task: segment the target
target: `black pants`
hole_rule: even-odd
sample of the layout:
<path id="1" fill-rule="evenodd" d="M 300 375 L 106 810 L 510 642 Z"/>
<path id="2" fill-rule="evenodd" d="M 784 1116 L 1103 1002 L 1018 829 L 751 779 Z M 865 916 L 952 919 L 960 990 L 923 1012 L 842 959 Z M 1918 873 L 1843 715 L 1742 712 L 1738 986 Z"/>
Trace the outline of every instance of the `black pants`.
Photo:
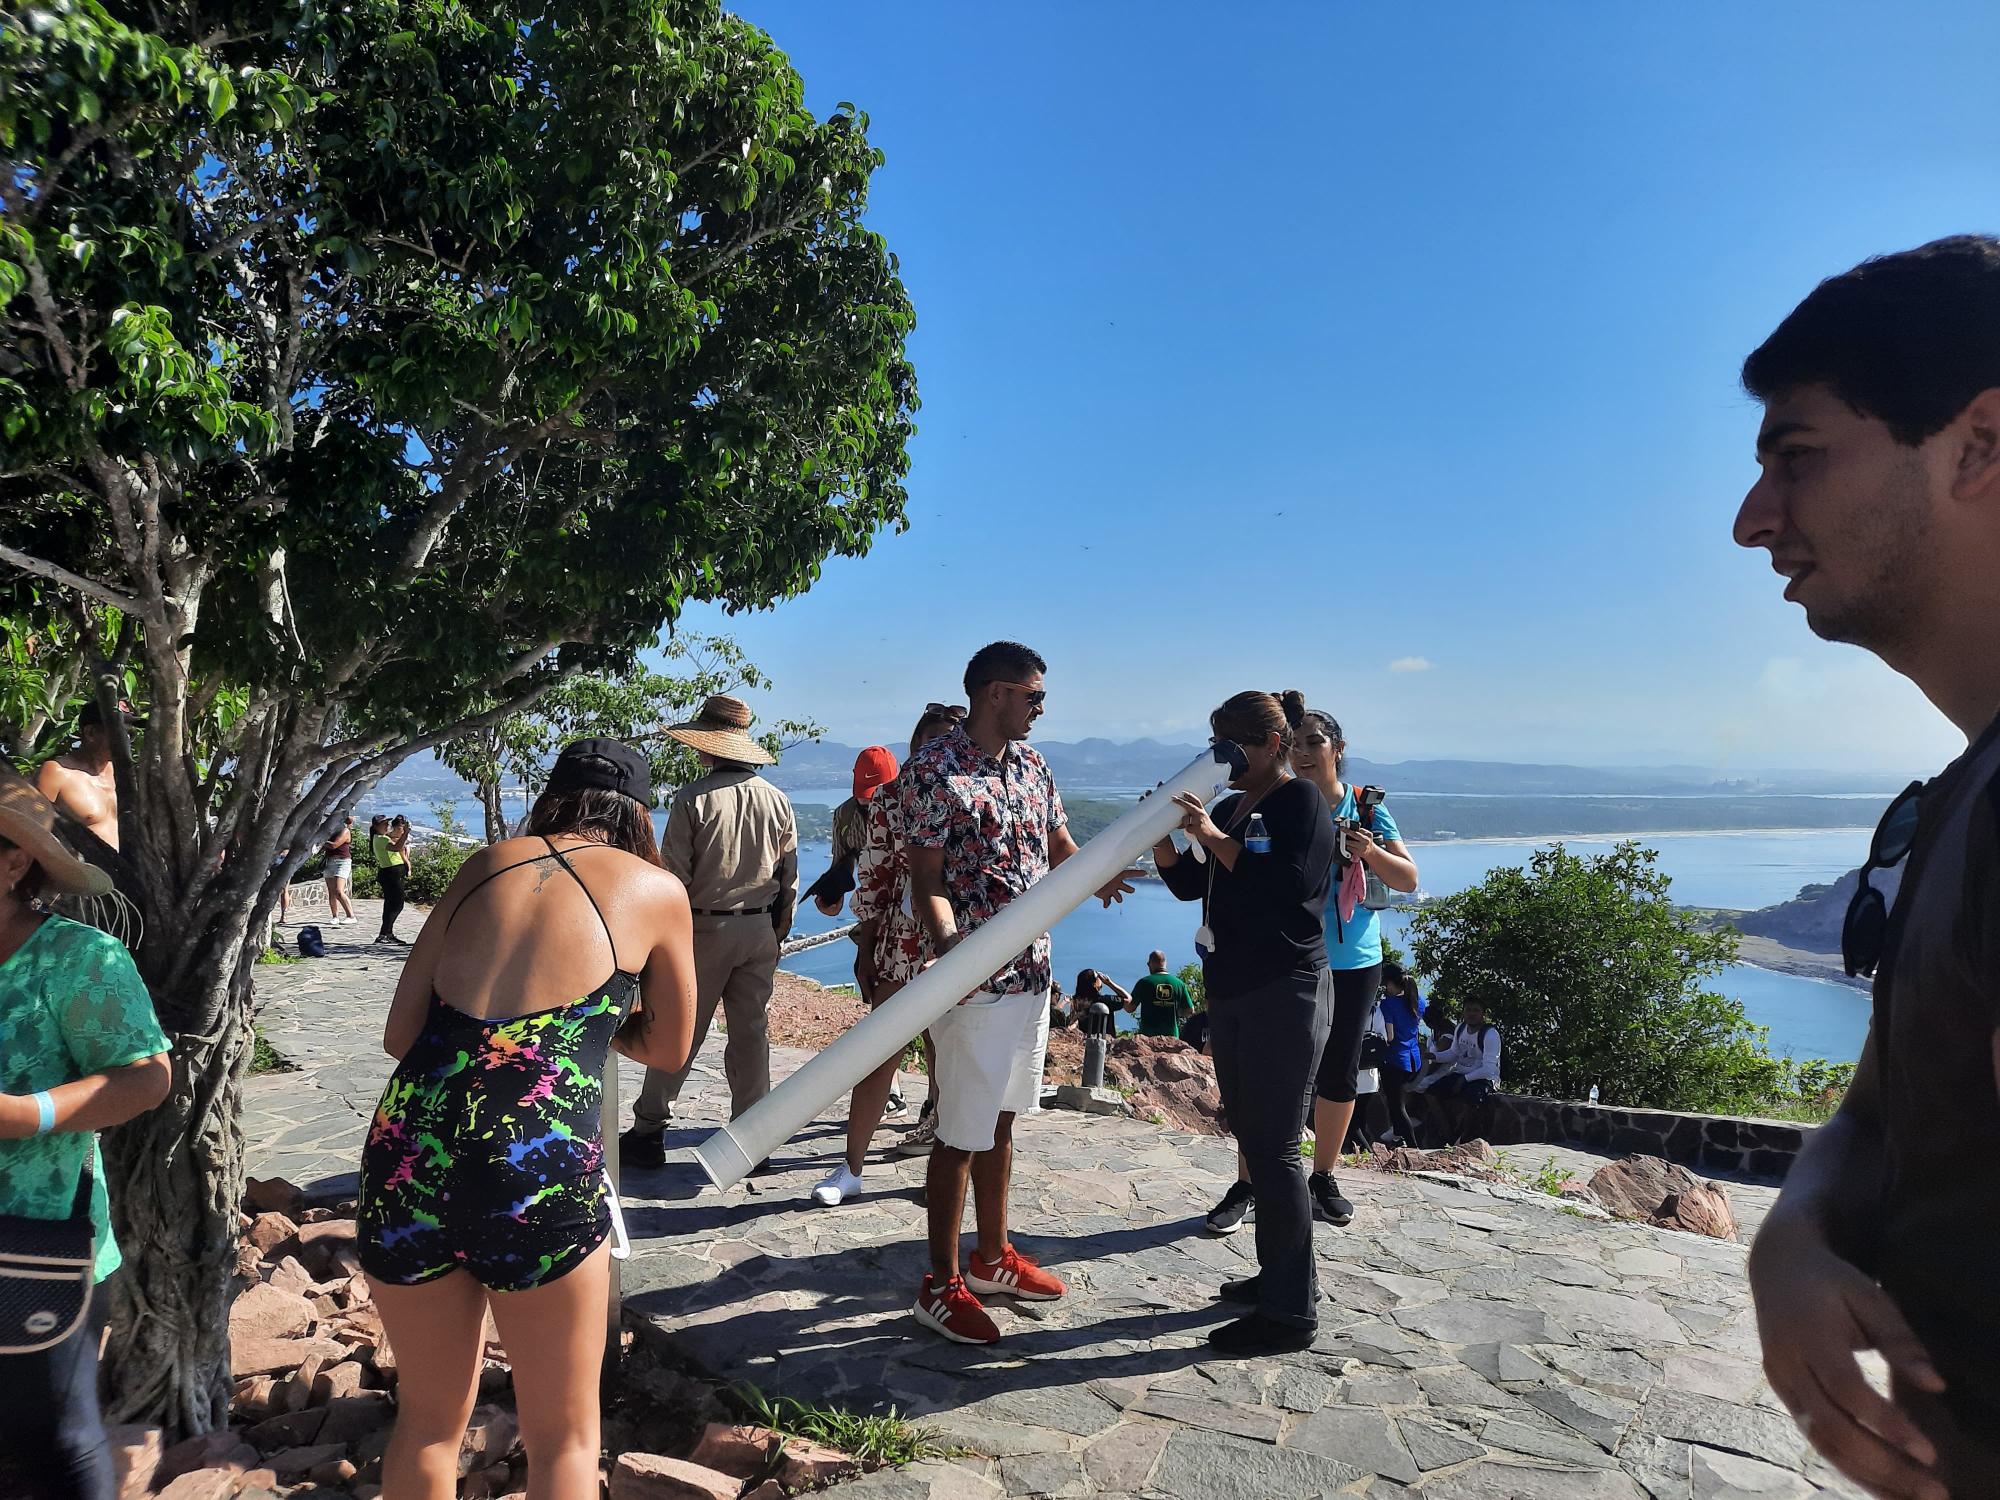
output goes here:
<path id="1" fill-rule="evenodd" d="M 379 866 L 378 875 L 383 899 L 382 936 L 393 936 L 394 926 L 405 905 L 404 891 L 407 872 L 407 866 L 398 864 Z"/>
<path id="2" fill-rule="evenodd" d="M 1415 1144 L 1415 1131 L 1407 1109 L 1404 1091 L 1416 1075 L 1384 1063 L 1378 1070 L 1379 1092 L 1387 1122 L 1386 1129 L 1392 1132 L 1405 1144 Z"/>
<path id="3" fill-rule="evenodd" d="M 108 1308 L 108 1287 L 99 1285 L 83 1327 L 59 1345 L 33 1354 L 0 1355 L 0 1452 L 17 1464 L 32 1500 L 114 1500 L 114 1466 L 99 1407 L 97 1388 L 98 1353 Z"/>
<path id="4" fill-rule="evenodd" d="M 1327 1039 L 1318 1062 L 1316 1096 L 1334 1104 L 1356 1100 L 1356 1086 L 1363 1035 L 1379 991 L 1382 967 L 1380 961 L 1365 968 L 1329 971 L 1332 990 L 1332 1002 Z"/>
<path id="5" fill-rule="evenodd" d="M 1326 1043 L 1331 1000 L 1326 971 L 1288 974 L 1240 994 L 1209 996 L 1210 1044 L 1223 1107 L 1247 1165 L 1256 1203 L 1256 1235 L 1261 1312 L 1272 1320 L 1300 1327 L 1316 1327 L 1318 1294 L 1310 1201 L 1299 1151 L 1314 1066 Z"/>

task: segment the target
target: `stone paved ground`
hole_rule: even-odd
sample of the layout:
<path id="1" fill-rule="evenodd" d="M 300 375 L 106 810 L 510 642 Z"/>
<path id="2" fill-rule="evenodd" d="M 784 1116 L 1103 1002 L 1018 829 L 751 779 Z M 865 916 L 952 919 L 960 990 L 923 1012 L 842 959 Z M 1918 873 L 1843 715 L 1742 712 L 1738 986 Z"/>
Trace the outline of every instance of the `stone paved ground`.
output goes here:
<path id="1" fill-rule="evenodd" d="M 1854 1494 L 1809 1458 L 1760 1378 L 1739 1246 L 1577 1216 L 1447 1183 L 1354 1173 L 1343 1183 L 1361 1211 L 1350 1228 L 1321 1228 L 1322 1338 L 1304 1355 L 1255 1361 L 1209 1360 L 1202 1335 L 1220 1318 L 1214 1286 L 1252 1268 L 1252 1234 L 1212 1239 L 1199 1226 L 1231 1163 L 1226 1141 L 1169 1134 L 1142 1122 L 1045 1112 L 1021 1122 L 1014 1206 L 1020 1242 L 1072 1284 L 1068 1300 L 999 1311 L 1006 1340 L 991 1350 L 948 1345 L 920 1333 L 905 1314 L 923 1267 L 920 1158 L 870 1165 L 870 1191 L 836 1211 L 813 1208 L 804 1197 L 838 1151 L 840 1119 L 823 1118 L 776 1158 L 774 1174 L 717 1195 L 685 1155 L 625 1183 L 634 1254 L 624 1273 L 628 1313 L 721 1375 L 752 1380 L 772 1394 L 917 1415 L 965 1455 L 868 1477 L 838 1492 L 887 1500 L 996 1500 L 1002 1496 L 1272 1500 L 1334 1494 L 1497 1500 L 1519 1497 L 1685 1500 Z M 252 1080 L 247 1102 L 254 1169 L 337 1193 L 351 1184 L 364 1120 L 389 1069 L 377 1039 L 399 958 L 345 937 L 374 929 L 335 929 L 327 961 L 259 971 L 265 1033 L 302 1071 Z M 690 1146 L 720 1111 L 719 1055 L 697 1065 L 690 1123 L 669 1144 Z M 1753 1223 L 1770 1194 L 1731 1186 L 1740 1216 Z M 1594 1158 L 1516 1147 L 1530 1171 L 1548 1154 L 1587 1171 Z"/>

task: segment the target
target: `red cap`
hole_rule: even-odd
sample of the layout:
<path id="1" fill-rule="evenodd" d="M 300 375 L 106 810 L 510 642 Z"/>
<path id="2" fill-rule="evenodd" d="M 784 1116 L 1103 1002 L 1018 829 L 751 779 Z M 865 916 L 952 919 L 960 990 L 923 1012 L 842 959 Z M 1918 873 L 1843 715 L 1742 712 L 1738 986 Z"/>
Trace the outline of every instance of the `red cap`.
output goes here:
<path id="1" fill-rule="evenodd" d="M 898 764 L 894 755 L 888 748 L 879 745 L 866 748 L 858 754 L 853 770 L 853 796 L 863 802 L 869 801 L 878 787 L 892 781 L 898 773 Z"/>

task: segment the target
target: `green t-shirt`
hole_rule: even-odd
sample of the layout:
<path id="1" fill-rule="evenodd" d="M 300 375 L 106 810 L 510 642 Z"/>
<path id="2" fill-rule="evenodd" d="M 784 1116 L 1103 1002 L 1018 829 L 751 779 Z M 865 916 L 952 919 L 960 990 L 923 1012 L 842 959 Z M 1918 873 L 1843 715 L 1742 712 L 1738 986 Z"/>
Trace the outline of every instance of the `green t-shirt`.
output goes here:
<path id="1" fill-rule="evenodd" d="M 377 867 L 400 865 L 405 863 L 404 856 L 393 848 L 387 835 L 376 834 L 371 837 L 371 847 Z"/>
<path id="2" fill-rule="evenodd" d="M 0 1092 L 25 1096 L 168 1051 L 171 1044 L 159 1025 L 149 996 L 124 945 L 101 930 L 57 916 L 49 916 L 0 967 Z M 0 1141 L 0 1214 L 58 1220 L 69 1216 L 87 1154 L 95 1178 L 90 1209 L 96 1236 L 95 1277 L 100 1282 L 122 1263 L 111 1227 L 104 1166 L 94 1132 L 59 1131 L 28 1139 Z"/>
<path id="3" fill-rule="evenodd" d="M 1136 1003 L 1140 1035 L 1179 1037 L 1182 1016 L 1191 1009 L 1191 997 L 1181 979 L 1169 974 L 1149 974 L 1134 984 L 1132 992 Z"/>

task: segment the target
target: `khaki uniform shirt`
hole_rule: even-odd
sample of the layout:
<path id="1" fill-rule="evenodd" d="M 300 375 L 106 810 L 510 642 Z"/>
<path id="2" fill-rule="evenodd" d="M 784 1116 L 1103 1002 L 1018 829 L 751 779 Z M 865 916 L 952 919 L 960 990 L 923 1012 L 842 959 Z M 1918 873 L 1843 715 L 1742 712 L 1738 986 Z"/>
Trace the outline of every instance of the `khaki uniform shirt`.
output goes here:
<path id="1" fill-rule="evenodd" d="M 750 770 L 718 769 L 680 789 L 673 797 L 666 823 L 662 854 L 666 868 L 685 882 L 691 906 L 698 912 L 725 912 L 774 906 L 773 923 L 781 937 L 788 933 L 797 895 L 797 837 L 794 810 L 785 794 Z"/>

